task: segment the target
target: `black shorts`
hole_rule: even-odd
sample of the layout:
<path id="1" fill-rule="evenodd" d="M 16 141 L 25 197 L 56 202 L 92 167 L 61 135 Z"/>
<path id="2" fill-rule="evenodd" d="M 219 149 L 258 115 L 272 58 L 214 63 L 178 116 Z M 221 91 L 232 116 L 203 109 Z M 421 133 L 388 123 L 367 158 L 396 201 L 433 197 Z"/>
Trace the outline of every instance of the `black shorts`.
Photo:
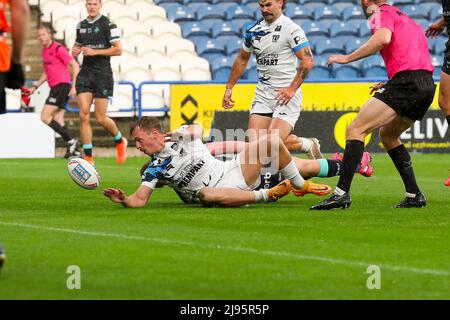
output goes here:
<path id="1" fill-rule="evenodd" d="M 396 74 L 392 79 L 387 82 L 381 90 L 374 95 L 374 97 L 384 102 L 401 116 L 414 120 L 418 120 L 422 119 L 433 101 L 436 87 L 431 72 L 423 70 L 415 70 L 413 71 L 403 71 Z"/>
<path id="2" fill-rule="evenodd" d="M 444 52 L 444 58 L 442 68 L 442 72 L 446 73 L 446 74 L 450 75 L 450 47 L 446 47 L 445 51 Z"/>
<path id="3" fill-rule="evenodd" d="M 50 92 L 45 104 L 55 106 L 62 109 L 65 109 L 67 104 L 69 100 L 69 94 L 71 87 L 71 85 L 67 83 L 61 83 L 50 89 Z"/>
<path id="4" fill-rule="evenodd" d="M 88 68 L 82 68 L 77 76 L 76 87 L 77 94 L 88 92 L 92 93 L 95 98 L 105 98 L 107 99 L 113 96 L 114 81 L 113 76 L 111 70 L 102 70 L 104 71 Z"/>

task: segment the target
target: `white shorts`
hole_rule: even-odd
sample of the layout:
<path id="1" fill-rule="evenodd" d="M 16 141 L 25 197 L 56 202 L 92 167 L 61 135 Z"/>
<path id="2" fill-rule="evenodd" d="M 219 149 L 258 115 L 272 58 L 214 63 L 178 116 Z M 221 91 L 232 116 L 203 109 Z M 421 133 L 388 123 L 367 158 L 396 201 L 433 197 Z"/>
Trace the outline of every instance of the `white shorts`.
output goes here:
<path id="1" fill-rule="evenodd" d="M 277 94 L 274 88 L 268 86 L 264 87 L 257 86 L 255 91 L 255 95 L 251 105 L 250 114 L 272 114 L 272 118 L 279 118 L 289 123 L 293 129 L 299 117 L 302 103 L 302 93 L 300 88 L 296 93 L 287 105 L 280 106 L 276 103 L 278 102 L 275 98 Z"/>
<path id="2" fill-rule="evenodd" d="M 260 178 L 255 182 L 253 186 L 248 186 L 243 175 L 241 167 L 240 154 L 239 154 L 233 159 L 225 162 L 225 166 L 223 178 L 219 181 L 217 185 L 213 186 L 216 188 L 235 188 L 246 191 L 250 191 L 254 190 L 254 188 L 260 184 Z"/>

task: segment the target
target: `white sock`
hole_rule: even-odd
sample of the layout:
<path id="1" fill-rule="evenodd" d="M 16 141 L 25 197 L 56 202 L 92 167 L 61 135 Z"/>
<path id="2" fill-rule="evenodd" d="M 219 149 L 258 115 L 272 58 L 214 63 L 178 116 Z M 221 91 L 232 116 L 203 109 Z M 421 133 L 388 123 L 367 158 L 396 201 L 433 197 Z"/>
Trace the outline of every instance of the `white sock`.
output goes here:
<path id="1" fill-rule="evenodd" d="M 300 151 L 305 152 L 309 152 L 311 150 L 312 144 L 311 140 L 310 140 L 306 138 L 301 137 L 302 145 L 300 149 Z"/>
<path id="2" fill-rule="evenodd" d="M 290 180 L 291 184 L 297 189 L 301 189 L 302 188 L 304 184 L 304 180 L 300 174 L 293 160 L 291 160 L 291 162 L 284 168 L 280 170 L 281 174 L 286 178 Z"/>
<path id="3" fill-rule="evenodd" d="M 406 192 L 405 195 L 406 193 L 406 197 L 411 198 L 415 198 L 416 196 L 416 194 L 414 194 Z"/>
<path id="4" fill-rule="evenodd" d="M 74 138 L 72 139 L 68 141 L 67 140 L 67 144 L 71 145 L 71 144 L 75 143 L 75 139 Z"/>
<path id="5" fill-rule="evenodd" d="M 341 196 L 345 194 L 345 193 L 346 192 L 341 189 L 337 187 L 336 187 L 334 191 L 334 195 L 335 193 L 336 195 Z"/>
<path id="6" fill-rule="evenodd" d="M 255 203 L 264 202 L 268 202 L 269 198 L 268 193 L 269 195 L 269 190 L 267 189 L 261 189 L 257 191 L 254 191 L 255 197 Z"/>

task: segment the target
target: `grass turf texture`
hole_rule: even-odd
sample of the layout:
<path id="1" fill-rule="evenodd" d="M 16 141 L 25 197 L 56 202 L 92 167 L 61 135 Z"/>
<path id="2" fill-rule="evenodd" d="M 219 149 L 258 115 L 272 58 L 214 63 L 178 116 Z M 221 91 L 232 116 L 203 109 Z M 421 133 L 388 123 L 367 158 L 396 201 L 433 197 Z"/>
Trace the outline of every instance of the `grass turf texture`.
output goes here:
<path id="1" fill-rule="evenodd" d="M 0 160 L 0 240 L 7 251 L 7 259 L 0 276 L 0 299 L 200 299 L 450 299 L 450 208 L 449 204 L 450 188 L 443 185 L 450 162 L 449 155 L 412 155 L 418 181 L 429 202 L 424 209 L 391 209 L 404 195 L 402 183 L 388 157 L 384 155 L 374 155 L 375 175 L 370 179 L 356 174 L 352 189 L 353 203 L 349 210 L 338 210 L 327 212 L 310 212 L 309 207 L 323 199 L 310 195 L 298 199 L 291 195 L 273 204 L 255 205 L 245 208 L 206 208 L 184 205 L 169 188 L 158 189 L 145 209 L 125 209 L 102 196 L 102 187 L 119 187 L 131 194 L 139 184 L 138 171 L 145 158 L 130 158 L 124 166 L 115 165 L 114 159 L 98 158 L 96 164 L 102 178 L 101 187 L 93 191 L 83 190 L 73 183 L 66 171 L 66 162 L 60 159 L 38 160 Z M 381 290 L 370 290 L 366 288 L 367 268 L 371 263 L 381 267 Z M 78 265 L 81 269 L 81 290 L 67 290 L 68 265 Z M 313 179 L 335 186 L 337 179 Z"/>

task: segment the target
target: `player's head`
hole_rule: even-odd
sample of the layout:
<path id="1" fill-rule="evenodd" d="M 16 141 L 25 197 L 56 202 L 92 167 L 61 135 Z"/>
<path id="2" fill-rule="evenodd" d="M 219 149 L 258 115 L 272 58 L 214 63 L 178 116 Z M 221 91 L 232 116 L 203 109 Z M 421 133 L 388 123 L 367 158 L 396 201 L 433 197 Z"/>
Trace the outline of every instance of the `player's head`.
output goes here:
<path id="1" fill-rule="evenodd" d="M 94 18 L 98 16 L 102 7 L 102 0 L 86 0 L 86 2 L 85 4 L 89 18 Z"/>
<path id="2" fill-rule="evenodd" d="M 261 13 L 266 21 L 266 22 L 271 23 L 275 21 L 281 15 L 285 0 L 259 0 L 259 5 L 261 12 Z"/>
<path id="3" fill-rule="evenodd" d="M 377 10 L 380 5 L 385 3 L 388 1 L 384 0 L 360 0 L 360 4 L 363 11 L 366 17 L 367 18 L 368 18 Z"/>
<path id="4" fill-rule="evenodd" d="M 40 41 L 42 46 L 45 47 L 47 47 L 51 44 L 52 40 L 52 31 L 49 27 L 45 26 L 40 26 L 37 33 L 39 41 Z"/>
<path id="5" fill-rule="evenodd" d="M 159 119 L 152 117 L 143 117 L 131 128 L 130 133 L 134 139 L 136 144 L 136 148 L 142 152 L 150 156 L 154 154 L 163 150 L 165 143 L 165 135 L 162 129 L 161 123 Z"/>

